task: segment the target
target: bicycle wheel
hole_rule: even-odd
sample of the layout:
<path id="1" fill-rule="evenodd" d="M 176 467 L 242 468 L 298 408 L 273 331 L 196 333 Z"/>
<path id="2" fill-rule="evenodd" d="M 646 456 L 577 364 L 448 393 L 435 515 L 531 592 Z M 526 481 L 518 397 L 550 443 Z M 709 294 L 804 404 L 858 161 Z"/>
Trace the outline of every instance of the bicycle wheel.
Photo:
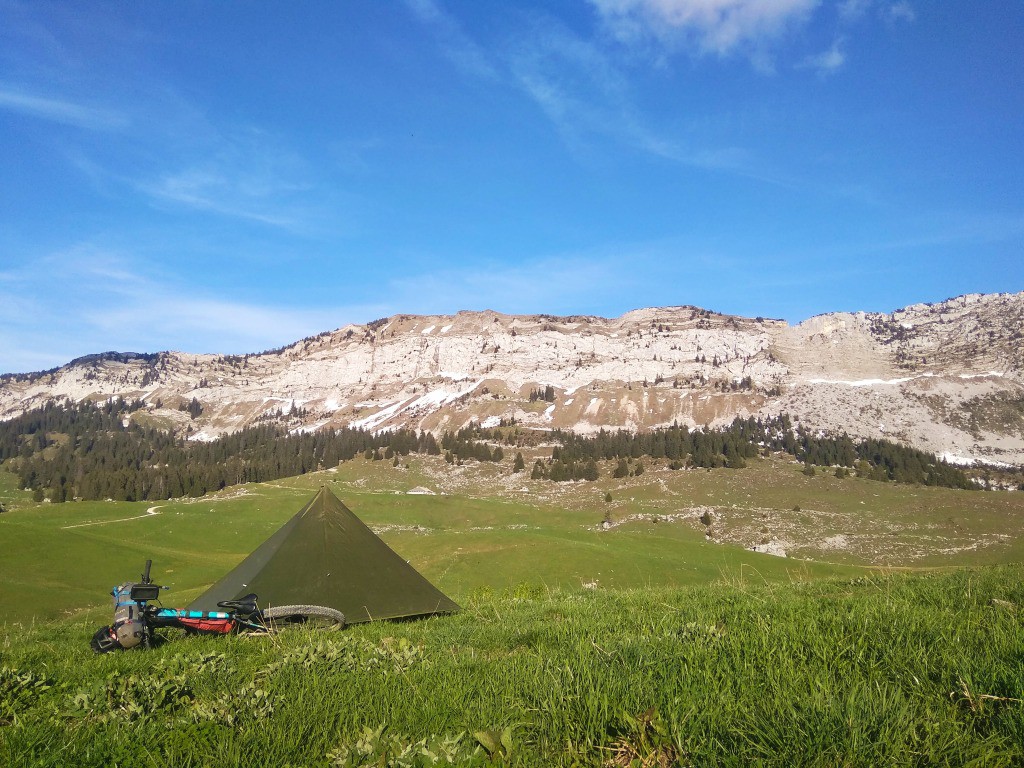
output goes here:
<path id="1" fill-rule="evenodd" d="M 345 615 L 341 612 L 324 606 L 308 605 L 289 605 L 269 608 L 261 612 L 268 629 L 275 631 L 289 627 L 301 627 L 332 630 L 341 630 L 345 625 Z"/>

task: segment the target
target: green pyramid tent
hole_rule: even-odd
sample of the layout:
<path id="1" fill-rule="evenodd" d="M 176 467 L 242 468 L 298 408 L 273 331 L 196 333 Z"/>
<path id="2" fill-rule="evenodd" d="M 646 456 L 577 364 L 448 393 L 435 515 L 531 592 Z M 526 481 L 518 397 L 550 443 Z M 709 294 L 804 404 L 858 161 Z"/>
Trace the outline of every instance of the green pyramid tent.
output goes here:
<path id="1" fill-rule="evenodd" d="M 258 595 L 261 607 L 301 604 L 321 605 L 343 611 L 348 623 L 419 616 L 459 611 L 459 606 L 439 591 L 368 528 L 325 486 L 300 511 L 234 569 L 188 606 L 190 610 L 216 611 L 218 601 L 237 599 L 252 591 Z"/>

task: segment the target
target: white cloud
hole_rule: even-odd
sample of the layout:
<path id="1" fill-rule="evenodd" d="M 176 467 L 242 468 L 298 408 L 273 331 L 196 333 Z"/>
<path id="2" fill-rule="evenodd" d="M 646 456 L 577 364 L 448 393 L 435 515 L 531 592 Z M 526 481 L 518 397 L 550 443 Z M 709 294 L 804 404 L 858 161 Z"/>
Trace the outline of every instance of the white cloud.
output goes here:
<path id="1" fill-rule="evenodd" d="M 758 51 L 767 43 L 778 37 L 791 25 L 802 23 L 821 0 L 589 0 L 620 38 L 628 41 L 652 37 L 666 43 L 679 39 L 696 45 L 701 52 L 725 55 L 740 49 Z"/>
<path id="2" fill-rule="evenodd" d="M 823 52 L 806 57 L 797 67 L 803 69 L 811 69 L 817 71 L 819 75 L 826 76 L 838 71 L 844 64 L 846 59 L 841 40 L 836 40 L 830 48 Z"/>
<path id="3" fill-rule="evenodd" d="M 898 0 L 898 2 L 883 2 L 879 0 L 843 0 L 839 5 L 839 14 L 841 19 L 848 22 L 859 21 L 867 15 L 868 11 L 874 8 L 877 16 L 888 23 L 905 22 L 913 22 L 916 18 L 916 13 L 908 0 Z"/>
<path id="4" fill-rule="evenodd" d="M 886 13 L 889 20 L 893 22 L 913 22 L 916 18 L 916 14 L 910 3 L 905 1 L 895 3 L 888 7 Z"/>
<path id="5" fill-rule="evenodd" d="M 128 124 L 127 118 L 119 112 L 85 105 L 65 99 L 43 96 L 20 89 L 0 85 L 0 109 L 25 115 L 61 124 L 96 130 L 115 130 L 123 128 Z"/>
<path id="6" fill-rule="evenodd" d="M 859 19 L 864 16 L 874 0 L 843 0 L 839 5 L 839 13 L 842 18 L 850 21 Z"/>

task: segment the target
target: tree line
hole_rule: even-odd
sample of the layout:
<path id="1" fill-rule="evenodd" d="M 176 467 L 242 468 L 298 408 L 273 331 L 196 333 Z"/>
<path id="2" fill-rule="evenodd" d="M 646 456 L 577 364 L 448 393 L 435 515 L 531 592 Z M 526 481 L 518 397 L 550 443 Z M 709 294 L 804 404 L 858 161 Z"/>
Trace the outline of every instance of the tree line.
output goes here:
<path id="1" fill-rule="evenodd" d="M 523 441 L 520 427 L 481 428 L 477 423 L 437 439 L 429 432 L 401 429 L 374 434 L 361 429 L 344 428 L 291 433 L 280 425 L 258 424 L 208 442 L 191 441 L 174 432 L 143 424 L 133 416 L 145 404 L 116 399 L 103 403 L 50 403 L 0 424 L 0 461 L 17 474 L 22 487 L 32 489 L 37 500 L 66 501 L 72 499 L 159 500 L 188 496 L 196 497 L 233 485 L 274 480 L 332 467 L 361 455 L 371 459 L 393 459 L 413 453 L 444 456 L 450 464 L 468 460 L 502 462 L 505 454 L 499 443 L 514 445 Z M 741 468 L 755 455 L 785 452 L 810 467 L 824 466 L 871 479 L 968 489 L 977 487 L 962 470 L 919 450 L 885 440 L 855 440 L 846 435 L 823 435 L 793 425 L 788 415 L 768 419 L 738 418 L 722 429 L 689 430 L 685 425 L 639 433 L 603 430 L 590 437 L 559 430 L 544 435 L 555 444 L 549 458 L 535 461 L 531 478 L 564 481 L 599 479 L 601 462 L 615 463 L 611 476 L 619 478 L 644 472 L 642 458 L 665 460 L 671 469 L 728 467 Z M 512 471 L 526 469 L 521 452 L 516 453 Z"/>
<path id="2" fill-rule="evenodd" d="M 762 453 L 785 452 L 808 466 L 851 468 L 858 476 L 876 480 L 970 489 L 978 488 L 962 470 L 939 459 L 933 454 L 891 441 L 876 439 L 855 440 L 846 434 L 834 435 L 816 433 L 802 426 L 794 427 L 789 416 L 782 415 L 772 418 L 737 418 L 729 425 L 720 429 L 691 430 L 679 425 L 648 432 L 610 431 L 602 430 L 590 437 L 556 430 L 553 437 L 562 445 L 553 449 L 552 460 L 573 464 L 592 459 L 598 461 L 620 460 L 617 470 L 621 470 L 621 460 L 631 460 L 646 456 L 655 459 L 667 459 L 671 468 L 678 469 L 688 466 L 707 468 L 723 467 L 740 468 L 746 466 L 746 460 Z"/>
<path id="3" fill-rule="evenodd" d="M 32 489 L 38 501 L 45 496 L 55 503 L 72 499 L 159 500 L 188 496 L 196 497 L 237 484 L 275 480 L 326 468 L 368 452 L 376 455 L 384 451 L 402 456 L 414 453 L 440 454 L 440 445 L 431 433 L 399 430 L 377 434 L 350 428 L 291 434 L 278 425 L 256 425 L 208 442 L 191 441 L 166 430 L 143 426 L 129 417 L 144 405 L 115 400 L 103 404 L 52 403 L 0 424 L 0 460 L 17 474 L 22 487 Z"/>

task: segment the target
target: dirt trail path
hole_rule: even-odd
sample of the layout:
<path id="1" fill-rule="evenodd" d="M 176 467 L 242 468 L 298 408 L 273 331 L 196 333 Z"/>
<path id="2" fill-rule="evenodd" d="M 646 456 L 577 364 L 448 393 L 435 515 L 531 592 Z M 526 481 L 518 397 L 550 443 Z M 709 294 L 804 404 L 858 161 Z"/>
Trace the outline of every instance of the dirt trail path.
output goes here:
<path id="1" fill-rule="evenodd" d="M 68 526 L 64 526 L 60 529 L 64 530 L 90 526 L 101 525 L 140 519 L 160 514 L 159 512 L 160 506 L 152 506 L 147 509 L 145 514 L 133 517 L 110 520 L 83 523 Z"/>

